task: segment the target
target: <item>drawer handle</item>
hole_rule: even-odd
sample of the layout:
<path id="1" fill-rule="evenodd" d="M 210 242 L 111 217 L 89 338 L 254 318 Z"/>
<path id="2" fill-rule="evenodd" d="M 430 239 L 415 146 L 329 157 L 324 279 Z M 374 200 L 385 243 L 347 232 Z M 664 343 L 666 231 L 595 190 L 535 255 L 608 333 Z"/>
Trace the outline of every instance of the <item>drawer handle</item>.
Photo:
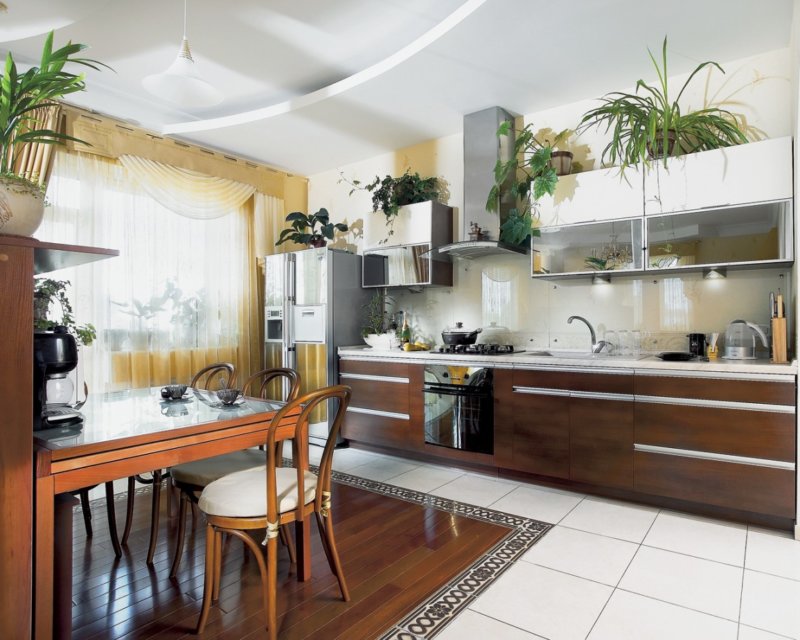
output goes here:
<path id="1" fill-rule="evenodd" d="M 570 391 L 566 390 L 543 388 L 536 388 L 517 386 L 513 386 L 512 391 L 516 393 L 531 395 L 538 395 L 551 396 L 566 397 L 570 397 Z"/>
<path id="2" fill-rule="evenodd" d="M 635 395 L 635 399 L 636 403 L 661 404 L 683 406 L 690 406 L 708 408 L 741 410 L 793 414 L 795 413 L 795 407 L 791 405 L 779 405 L 756 403 L 698 399 L 677 398 L 662 396 Z"/>
<path id="3" fill-rule="evenodd" d="M 348 406 L 347 411 L 349 412 L 392 418 L 410 421 L 410 415 L 406 414 L 378 410 L 358 407 Z"/>
<path id="4" fill-rule="evenodd" d="M 371 381 L 405 384 L 409 384 L 409 378 L 362 374 L 344 373 L 340 373 L 340 378 Z"/>
<path id="5" fill-rule="evenodd" d="M 739 464 L 772 468 L 791 471 L 795 471 L 795 464 L 791 462 L 780 461 L 742 456 L 681 449 L 636 443 L 634 446 L 635 451 L 664 455 Z"/>

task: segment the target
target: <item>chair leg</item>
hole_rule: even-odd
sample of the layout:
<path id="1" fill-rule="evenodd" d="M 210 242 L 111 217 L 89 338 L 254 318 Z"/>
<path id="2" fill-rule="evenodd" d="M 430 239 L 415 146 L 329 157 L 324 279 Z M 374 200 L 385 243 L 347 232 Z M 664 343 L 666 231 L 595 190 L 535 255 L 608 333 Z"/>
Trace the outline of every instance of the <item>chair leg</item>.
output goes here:
<path id="1" fill-rule="evenodd" d="M 87 538 L 91 538 L 93 535 L 93 530 L 91 520 L 92 518 L 89 497 L 89 488 L 84 488 L 79 491 L 79 495 L 80 499 Z"/>
<path id="2" fill-rule="evenodd" d="M 342 569 L 335 543 L 332 520 L 332 516 L 329 509 L 328 514 L 325 518 L 321 514 L 316 513 L 317 522 L 321 537 L 325 553 L 332 571 L 337 578 L 344 601 L 349 601 L 350 597 Z"/>
<path id="3" fill-rule="evenodd" d="M 122 546 L 127 546 L 127 542 L 132 528 L 132 519 L 134 507 L 135 493 L 135 476 L 128 476 L 127 499 L 127 505 L 125 526 L 120 542 Z"/>
<path id="4" fill-rule="evenodd" d="M 267 583 L 265 586 L 264 602 L 267 624 L 268 640 L 277 640 L 277 537 L 273 537 L 268 539 L 267 548 Z"/>
<path id="5" fill-rule="evenodd" d="M 203 601 L 200 615 L 196 629 L 196 633 L 202 633 L 208 618 L 214 586 L 214 564 L 216 533 L 213 525 L 208 524 L 206 528 L 205 578 L 204 583 Z"/>
<path id="6" fill-rule="evenodd" d="M 286 525 L 281 525 L 279 530 L 281 542 L 286 546 L 289 554 L 291 564 L 295 566 L 297 561 L 295 547 L 292 539 L 289 533 Z"/>
<path id="7" fill-rule="evenodd" d="M 222 554 L 223 540 L 223 535 L 221 531 L 216 531 L 215 549 L 215 553 L 213 569 L 214 573 L 214 587 L 212 595 L 212 602 L 218 601 L 219 597 L 221 577 Z"/>
<path id="8" fill-rule="evenodd" d="M 175 554 L 169 576 L 171 578 L 175 578 L 177 574 L 181 561 L 184 547 L 185 537 L 185 524 L 187 513 L 189 499 L 182 490 L 180 494 L 179 518 Z"/>
<path id="9" fill-rule="evenodd" d="M 117 532 L 113 481 L 105 482 L 106 498 L 106 503 L 108 518 L 109 534 L 115 556 L 118 558 L 122 557 L 122 552 Z"/>
<path id="10" fill-rule="evenodd" d="M 146 564 L 152 565 L 157 542 L 159 524 L 160 506 L 160 499 L 162 484 L 162 470 L 153 470 L 153 490 L 152 497 L 151 520 L 150 538 Z"/>

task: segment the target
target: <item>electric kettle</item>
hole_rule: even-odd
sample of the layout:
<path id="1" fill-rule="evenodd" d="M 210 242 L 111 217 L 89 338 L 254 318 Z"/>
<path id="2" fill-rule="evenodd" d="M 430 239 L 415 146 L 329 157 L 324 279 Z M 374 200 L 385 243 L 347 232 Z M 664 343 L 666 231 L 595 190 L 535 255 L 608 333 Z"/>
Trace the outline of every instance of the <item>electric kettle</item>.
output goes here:
<path id="1" fill-rule="evenodd" d="M 725 336 L 724 359 L 739 360 L 756 359 L 756 335 L 760 338 L 761 342 L 766 349 L 769 349 L 767 339 L 763 331 L 755 324 L 751 322 L 742 320 L 734 320 L 727 328 Z"/>

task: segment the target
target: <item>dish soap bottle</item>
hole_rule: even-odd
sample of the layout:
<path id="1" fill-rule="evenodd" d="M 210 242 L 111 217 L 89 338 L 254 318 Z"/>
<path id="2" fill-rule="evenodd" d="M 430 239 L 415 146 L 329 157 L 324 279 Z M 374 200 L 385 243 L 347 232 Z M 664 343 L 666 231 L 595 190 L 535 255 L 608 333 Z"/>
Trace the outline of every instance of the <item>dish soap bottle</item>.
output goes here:
<path id="1" fill-rule="evenodd" d="M 406 311 L 403 314 L 403 323 L 400 336 L 402 344 L 411 343 L 411 330 L 408 324 L 407 315 Z"/>

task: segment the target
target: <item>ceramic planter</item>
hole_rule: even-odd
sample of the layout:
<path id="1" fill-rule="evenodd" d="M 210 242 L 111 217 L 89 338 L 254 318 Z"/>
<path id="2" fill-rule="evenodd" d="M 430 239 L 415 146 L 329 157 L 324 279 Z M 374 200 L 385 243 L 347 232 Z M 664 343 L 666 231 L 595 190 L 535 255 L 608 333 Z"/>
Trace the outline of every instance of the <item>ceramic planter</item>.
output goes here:
<path id="1" fill-rule="evenodd" d="M 573 153 L 570 151 L 553 151 L 551 155 L 550 164 L 558 176 L 570 175 L 573 157 Z"/>
<path id="2" fill-rule="evenodd" d="M 15 180 L 0 178 L 0 234 L 27 236 L 32 236 L 41 224 L 44 212 L 44 194 L 38 189 Z"/>

